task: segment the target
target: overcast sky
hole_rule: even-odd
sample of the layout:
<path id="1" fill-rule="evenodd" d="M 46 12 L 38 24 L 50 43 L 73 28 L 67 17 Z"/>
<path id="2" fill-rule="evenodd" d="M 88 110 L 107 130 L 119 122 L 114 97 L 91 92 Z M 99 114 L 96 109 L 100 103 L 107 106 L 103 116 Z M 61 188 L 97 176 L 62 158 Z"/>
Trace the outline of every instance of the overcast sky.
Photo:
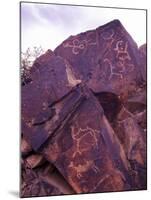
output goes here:
<path id="1" fill-rule="evenodd" d="M 85 7 L 75 6 L 64 6 L 48 4 L 21 3 L 21 17 L 22 51 L 24 52 L 28 47 L 41 46 L 45 50 L 49 49 L 53 50 L 64 40 L 71 35 L 74 35 L 87 30 L 96 28 L 114 19 L 119 19 L 126 29 L 131 35 L 138 45 L 139 46 L 146 42 L 146 12 L 143 10 L 133 10 L 123 9 L 103 8 Z"/>

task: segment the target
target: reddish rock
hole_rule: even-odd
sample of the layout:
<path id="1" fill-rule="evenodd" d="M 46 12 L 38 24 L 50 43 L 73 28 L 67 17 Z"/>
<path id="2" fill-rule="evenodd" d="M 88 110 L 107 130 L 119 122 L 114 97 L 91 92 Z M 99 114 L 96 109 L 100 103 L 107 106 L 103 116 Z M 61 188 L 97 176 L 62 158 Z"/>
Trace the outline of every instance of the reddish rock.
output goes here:
<path id="1" fill-rule="evenodd" d="M 108 191 L 119 191 L 131 189 L 131 178 L 129 174 L 129 163 L 126 158 L 125 153 L 119 141 L 110 125 L 105 116 L 102 108 L 97 100 L 89 90 L 82 86 L 79 90 L 83 89 L 82 94 L 86 97 L 80 105 L 68 120 L 57 130 L 55 135 L 51 137 L 47 143 L 42 151 L 48 161 L 52 162 L 57 168 L 67 181 L 73 188 L 77 193 L 101 192 Z"/>
<path id="2" fill-rule="evenodd" d="M 147 44 L 143 44 L 143 45 L 139 47 L 139 51 L 140 63 L 140 67 L 143 80 L 146 81 L 147 77 L 147 69 L 146 71 L 147 65 Z"/>
<path id="3" fill-rule="evenodd" d="M 28 155 L 31 151 L 32 153 L 32 147 L 31 146 L 23 136 L 22 135 L 21 140 L 20 148 L 22 155 Z"/>
<path id="4" fill-rule="evenodd" d="M 54 173 L 48 173 L 42 174 L 41 172 L 40 176 L 41 180 L 42 180 L 46 183 L 48 183 L 48 184 L 53 186 L 59 189 L 59 191 L 63 194 L 76 194 L 72 187 L 67 183 L 63 176 L 59 173 L 57 169 L 56 169 L 52 172 Z"/>
<path id="5" fill-rule="evenodd" d="M 65 96 L 70 93 L 73 87 L 80 83 L 80 80 L 77 80 L 71 70 L 68 62 L 61 57 L 55 56 L 50 53 L 45 53 L 47 54 L 42 56 L 34 63 L 33 68 L 31 71 L 32 82 L 31 82 L 26 85 L 22 87 L 22 103 L 21 107 L 22 121 L 22 131 L 24 135 L 31 144 L 34 150 L 40 147 L 42 143 L 46 141 L 49 135 L 49 130 L 43 128 L 43 124 L 54 116 L 56 111 L 52 105 L 61 100 Z M 38 130 L 37 128 L 38 125 Z"/>
<path id="6" fill-rule="evenodd" d="M 51 119 L 48 120 L 42 123 L 36 124 L 30 126 L 23 121 L 22 126 L 24 133 L 25 136 L 30 143 L 32 147 L 34 150 L 38 150 L 46 141 L 48 138 L 49 137 L 54 134 L 58 127 L 61 126 L 62 123 L 65 123 L 68 118 L 72 116 L 72 114 L 82 102 L 85 97 L 79 92 L 79 87 L 77 86 L 74 90 L 70 92 L 67 96 L 62 99 L 62 101 L 58 102 L 51 107 L 54 111 L 54 114 Z"/>
<path id="7" fill-rule="evenodd" d="M 111 92 L 122 96 L 126 96 L 131 91 L 133 91 L 140 80 L 139 57 L 138 47 L 134 41 L 122 25 L 117 19 L 94 30 L 89 31 L 81 33 L 75 36 L 71 36 L 55 49 L 54 53 L 68 60 L 72 66 L 74 71 L 79 79 L 81 79 L 95 92 Z"/>
<path id="8" fill-rule="evenodd" d="M 119 191 L 139 189 L 146 189 L 146 85 L 146 46 L 144 45 L 138 49 L 136 44 L 118 20 L 115 20 L 107 24 L 96 29 L 79 34 L 75 36 L 71 36 L 55 49 L 54 53 L 50 50 L 35 60 L 29 75 L 30 80 L 22 85 L 21 98 L 22 130 L 23 138 L 21 144 L 21 149 L 23 158 L 22 163 L 22 172 L 21 196 L 24 197 L 96 192 Z"/>
<path id="9" fill-rule="evenodd" d="M 147 165 L 146 160 L 146 136 L 144 132 L 141 128 L 137 123 L 134 118 L 130 117 L 128 117 L 119 122 L 115 130 L 118 137 L 124 149 L 127 158 L 130 163 L 131 167 L 131 172 L 133 175 L 133 189 L 146 189 L 147 185 L 147 173 L 146 169 Z"/>
<path id="10" fill-rule="evenodd" d="M 29 156 L 26 158 L 26 160 L 27 166 L 32 169 L 36 167 L 38 167 L 42 165 L 45 161 L 45 160 L 42 155 L 38 154 L 33 154 Z"/>
<path id="11" fill-rule="evenodd" d="M 49 171 L 48 170 L 46 175 L 45 170 L 48 166 L 48 164 L 45 166 L 40 167 L 42 168 L 38 168 L 34 170 L 27 167 L 27 165 L 25 161 L 23 161 L 23 165 L 21 171 L 22 176 L 21 183 L 21 191 L 20 195 L 22 198 L 29 197 L 47 196 L 54 195 L 59 195 L 64 194 L 57 188 L 59 187 L 54 186 L 54 184 L 49 183 L 41 178 L 43 175 L 51 177 L 51 174 L 52 176 L 53 172 Z"/>

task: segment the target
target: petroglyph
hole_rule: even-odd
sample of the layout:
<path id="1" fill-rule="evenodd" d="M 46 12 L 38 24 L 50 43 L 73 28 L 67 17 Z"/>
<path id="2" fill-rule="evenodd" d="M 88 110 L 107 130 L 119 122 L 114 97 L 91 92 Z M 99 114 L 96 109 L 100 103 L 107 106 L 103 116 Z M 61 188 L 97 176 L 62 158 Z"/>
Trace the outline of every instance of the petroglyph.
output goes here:
<path id="1" fill-rule="evenodd" d="M 86 39 L 81 41 L 78 39 L 74 39 L 73 41 L 65 43 L 63 45 L 64 48 L 72 48 L 72 53 L 76 55 L 80 53 L 80 49 L 81 50 L 87 49 L 88 46 L 96 45 L 97 44 L 96 42 L 96 38 L 95 41 L 92 41 L 92 39 Z M 89 33 L 88 37 L 90 37 L 91 34 L 93 34 L 93 33 Z"/>
<path id="2" fill-rule="evenodd" d="M 92 169 L 96 174 L 99 173 L 100 173 L 100 169 L 94 164 L 94 161 L 90 160 L 85 160 L 87 159 L 83 158 L 83 164 L 79 164 L 77 165 L 73 162 L 75 161 L 71 161 L 70 163 L 69 168 L 72 172 L 72 170 L 76 173 L 76 177 L 79 179 L 82 178 L 82 174 L 85 172 L 86 172 L 90 169 Z"/>
<path id="3" fill-rule="evenodd" d="M 62 45 L 64 46 L 62 47 L 67 48 L 72 48 L 72 53 L 76 55 L 79 54 L 80 50 L 83 50 L 84 49 L 86 44 L 85 41 L 80 42 L 78 39 L 74 39 L 70 44 L 69 42 Z"/>
<path id="4" fill-rule="evenodd" d="M 128 43 L 121 40 L 116 43 L 116 48 L 115 46 L 114 51 L 118 52 L 116 54 L 116 58 L 117 58 L 122 61 L 129 60 L 131 60 L 131 58 L 127 50 L 128 48 Z"/>
<path id="5" fill-rule="evenodd" d="M 25 139 L 31 148 L 27 150 L 26 145 L 20 146 L 25 150 L 21 152 L 22 183 L 21 187 L 24 188 L 27 180 L 27 190 L 21 189 L 25 196 L 62 194 L 117 191 L 146 189 L 146 114 L 146 92 L 146 45 L 139 48 L 136 43 L 124 28 L 118 20 L 114 21 L 93 30 L 89 30 L 70 37 L 60 44 L 53 52 L 49 50 L 43 55 L 36 59 L 29 73 L 22 81 L 22 103 L 21 108 L 22 114 L 21 137 Z M 30 159 L 32 155 L 33 164 L 26 166 L 26 162 Z M 67 186 L 71 186 L 72 191 L 65 190 L 61 190 Z M 35 173 L 35 181 L 30 180 L 33 172 Z M 47 181 L 49 192 L 45 191 L 40 192 L 43 188 L 47 190 Z M 42 162 L 37 162 L 40 160 L 36 156 L 40 155 Z M 42 183 L 38 182 L 43 175 Z M 33 170 L 29 174 L 29 166 Z M 53 191 L 55 187 L 59 190 Z"/>
<path id="6" fill-rule="evenodd" d="M 97 173 L 99 172 L 99 170 L 97 166 L 95 166 L 93 161 L 86 160 L 84 156 L 82 158 L 82 163 L 84 164 L 75 164 L 75 161 L 77 160 L 74 160 L 76 155 L 78 154 L 82 155 L 82 154 L 90 149 L 94 146 L 96 148 L 98 148 L 97 138 L 96 134 L 99 134 L 99 131 L 97 130 L 95 130 L 87 126 L 85 129 L 79 128 L 78 132 L 77 130 L 76 132 L 76 128 L 72 126 L 71 128 L 71 132 L 74 143 L 75 149 L 74 148 L 74 153 L 72 155 L 72 160 L 69 166 L 70 169 L 75 171 L 77 177 L 80 178 L 82 177 L 81 173 L 85 172 L 91 167 L 94 172 Z M 87 145 L 84 145 L 84 147 L 81 143 L 82 141 L 86 142 L 86 137 L 89 136 L 90 136 L 91 141 L 92 142 Z"/>
<path id="7" fill-rule="evenodd" d="M 72 161 L 70 162 L 69 169 L 70 167 L 72 171 L 73 169 L 76 173 L 77 178 L 81 178 L 82 177 L 82 173 L 85 172 L 90 168 L 91 168 L 92 164 L 93 166 L 93 161 L 89 160 L 91 161 L 85 160 L 83 164 L 74 165 L 76 164 Z"/>
<path id="8" fill-rule="evenodd" d="M 123 66 L 121 70 L 117 72 L 116 73 L 115 68 L 117 71 L 117 67 L 113 65 L 109 59 L 107 58 L 104 59 L 104 64 L 106 62 L 108 64 L 110 71 L 110 75 L 109 73 L 108 79 L 111 80 L 114 75 L 117 76 L 121 77 L 119 78 L 122 79 L 123 79 L 123 73 L 125 70 L 125 66 Z"/>
<path id="9" fill-rule="evenodd" d="M 71 127 L 71 132 L 74 143 L 75 147 L 76 146 L 75 150 L 73 154 L 73 159 L 77 154 L 77 153 L 81 154 L 85 151 L 89 150 L 89 148 L 92 148 L 92 144 L 93 145 L 97 146 L 97 138 L 96 134 L 99 134 L 99 131 L 98 130 L 94 130 L 91 128 L 87 126 L 85 129 L 79 128 L 78 132 L 77 130 L 76 132 L 74 127 Z M 87 147 L 83 147 L 82 145 L 79 144 L 81 143 L 83 138 L 87 136 L 91 136 L 91 144 L 87 145 L 85 146 Z"/>

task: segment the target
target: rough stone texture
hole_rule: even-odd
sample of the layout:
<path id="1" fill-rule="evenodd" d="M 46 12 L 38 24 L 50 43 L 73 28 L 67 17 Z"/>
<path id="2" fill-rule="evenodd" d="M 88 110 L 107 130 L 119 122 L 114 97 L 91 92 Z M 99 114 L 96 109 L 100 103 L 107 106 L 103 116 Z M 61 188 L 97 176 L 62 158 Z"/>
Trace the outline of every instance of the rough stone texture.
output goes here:
<path id="1" fill-rule="evenodd" d="M 139 51 L 140 63 L 141 72 L 143 80 L 146 81 L 147 75 L 147 70 L 146 72 L 147 66 L 147 46 L 148 45 L 144 44 L 143 45 L 139 47 Z"/>
<path id="2" fill-rule="evenodd" d="M 46 158 L 56 166 L 60 172 L 66 179 L 77 193 L 97 192 L 112 191 L 119 191 L 131 189 L 131 178 L 129 175 L 129 164 L 127 160 L 124 152 L 113 130 L 109 124 L 105 116 L 102 108 L 97 100 L 93 95 L 88 89 L 84 88 L 84 94 L 86 98 L 77 109 L 71 118 L 62 126 L 57 131 L 54 137 L 51 137 L 49 141 L 45 146 L 43 152 Z"/>
<path id="3" fill-rule="evenodd" d="M 33 149 L 37 150 L 47 139 L 52 132 L 43 128 L 43 124 L 47 121 L 51 119 L 55 115 L 57 111 L 52 106 L 55 102 L 59 101 L 65 96 L 72 90 L 73 86 L 77 85 L 80 81 L 75 79 L 74 75 L 70 69 L 69 63 L 62 58 L 51 54 L 45 53 L 47 54 L 40 57 L 34 64 L 31 73 L 32 81 L 24 86 L 22 88 L 22 111 L 21 109 L 22 117 L 22 131 L 27 140 L 31 143 Z M 38 125 L 38 130 L 37 128 Z"/>
<path id="4" fill-rule="evenodd" d="M 32 169 L 40 166 L 45 162 L 45 160 L 42 155 L 38 154 L 33 154 L 29 156 L 26 158 L 26 160 L 27 166 Z"/>
<path id="5" fill-rule="evenodd" d="M 133 175 L 133 189 L 146 189 L 147 182 L 146 177 L 147 179 L 146 169 L 147 165 L 146 160 L 146 136 L 142 129 L 141 128 L 132 117 L 128 117 L 124 120 L 119 122 L 116 129 L 116 133 L 118 136 L 126 154 L 126 156 L 128 160 L 130 163 Z"/>
<path id="6" fill-rule="evenodd" d="M 137 83 L 140 79 L 139 59 L 138 58 L 138 48 L 136 44 L 128 33 L 122 25 L 119 20 L 115 20 L 111 22 L 94 30 L 89 31 L 81 33 L 75 36 L 71 36 L 55 49 L 54 53 L 68 60 L 72 66 L 78 78 L 82 80 L 87 83 L 88 87 L 92 89 L 95 92 L 114 92 L 114 93 L 122 96 L 126 96 L 128 92 L 133 91 Z"/>
<path id="7" fill-rule="evenodd" d="M 146 107 L 146 45 L 143 45 L 138 49 L 136 44 L 118 20 L 115 20 L 94 30 L 89 31 L 70 37 L 57 47 L 55 51 L 48 50 L 45 54 L 36 59 L 27 77 L 24 77 L 21 94 L 22 101 L 21 108 L 22 125 L 21 130 L 22 134 L 21 141 L 22 171 L 21 196 L 23 197 L 68 194 L 131 190 L 146 189 Z"/>
<path id="8" fill-rule="evenodd" d="M 54 111 L 54 114 L 51 119 L 50 119 L 45 122 L 31 126 L 30 127 L 23 122 L 23 129 L 25 133 L 25 135 L 28 139 L 32 146 L 34 150 L 38 150 L 41 147 L 48 137 L 52 135 L 55 131 L 64 121 L 70 117 L 79 104 L 80 104 L 84 97 L 79 93 L 78 94 L 77 89 L 74 89 L 76 90 L 70 92 L 70 94 L 62 99 L 62 101 L 55 104 L 51 107 Z"/>
<path id="9" fill-rule="evenodd" d="M 45 196 L 56 195 L 60 195 L 63 193 L 59 191 L 57 187 L 55 187 L 51 184 L 46 181 L 45 181 L 40 177 L 43 176 L 47 174 L 51 174 L 49 176 L 53 173 L 52 172 L 48 170 L 47 171 L 45 170 L 49 167 L 47 166 L 45 166 L 41 168 L 34 170 L 30 168 L 28 168 L 28 166 L 25 161 L 23 161 L 22 166 L 21 173 L 22 177 L 21 181 L 21 192 L 20 196 L 23 197 L 28 197 Z"/>
<path id="10" fill-rule="evenodd" d="M 22 156 L 27 155 L 32 151 L 32 147 L 31 146 L 23 136 L 22 135 L 21 140 L 20 149 Z"/>

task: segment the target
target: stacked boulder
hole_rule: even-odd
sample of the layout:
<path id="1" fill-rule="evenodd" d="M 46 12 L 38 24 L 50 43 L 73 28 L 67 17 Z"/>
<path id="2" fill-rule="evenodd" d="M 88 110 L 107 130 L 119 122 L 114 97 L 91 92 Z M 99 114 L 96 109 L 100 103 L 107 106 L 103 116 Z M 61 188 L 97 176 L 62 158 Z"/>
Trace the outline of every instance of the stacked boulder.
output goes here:
<path id="1" fill-rule="evenodd" d="M 81 33 L 75 36 L 71 36 L 56 48 L 53 53 L 50 49 L 44 54 L 36 59 L 30 71 L 30 77 L 27 82 L 24 80 L 21 93 L 21 116 L 22 120 L 21 129 L 22 133 L 21 140 L 22 169 L 21 197 L 89 193 L 115 191 L 138 190 L 146 189 L 146 83 L 146 44 L 138 48 L 137 45 L 122 25 L 119 20 L 115 20 L 96 29 Z"/>

